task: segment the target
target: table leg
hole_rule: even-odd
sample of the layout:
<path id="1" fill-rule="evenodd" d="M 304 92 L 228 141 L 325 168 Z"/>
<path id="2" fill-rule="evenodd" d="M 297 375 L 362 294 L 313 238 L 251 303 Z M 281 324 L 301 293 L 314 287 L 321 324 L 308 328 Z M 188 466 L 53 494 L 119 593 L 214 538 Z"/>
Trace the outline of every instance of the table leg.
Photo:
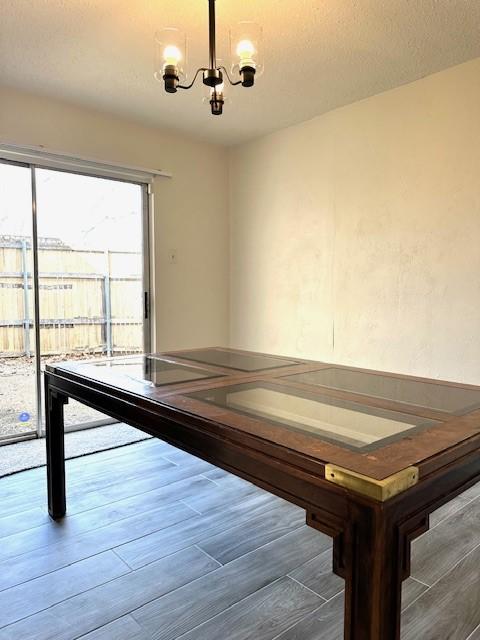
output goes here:
<path id="1" fill-rule="evenodd" d="M 65 515 L 66 509 L 65 475 L 64 432 L 64 405 L 68 402 L 68 398 L 52 389 L 48 380 L 48 376 L 45 376 L 46 431 L 47 482 L 48 486 L 48 510 L 51 517 L 56 520 L 61 518 Z"/>
<path id="2" fill-rule="evenodd" d="M 363 508 L 354 506 L 352 510 L 353 519 L 344 536 L 345 616 L 345 625 L 344 636 L 345 640 L 400 640 L 401 586 L 405 573 L 403 553 L 407 547 L 410 552 L 410 546 L 403 543 L 399 529 L 389 522 L 382 509 Z"/>

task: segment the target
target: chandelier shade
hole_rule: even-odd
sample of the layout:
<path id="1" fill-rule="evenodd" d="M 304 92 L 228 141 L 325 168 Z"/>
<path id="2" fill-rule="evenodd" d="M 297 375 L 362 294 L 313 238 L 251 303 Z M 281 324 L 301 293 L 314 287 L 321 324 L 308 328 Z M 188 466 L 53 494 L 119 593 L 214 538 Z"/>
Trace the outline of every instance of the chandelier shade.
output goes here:
<path id="1" fill-rule="evenodd" d="M 181 30 L 174 28 L 163 28 L 156 33 L 155 38 L 155 70 L 154 75 L 157 80 L 161 81 L 165 81 L 165 88 L 167 92 L 174 93 L 180 81 L 186 80 L 187 50 L 187 41 L 186 34 Z M 168 77 L 168 82 L 164 79 Z"/>
<path id="2" fill-rule="evenodd" d="M 255 79 L 262 75 L 264 69 L 262 53 L 263 53 L 263 32 L 261 26 L 253 22 L 245 22 L 238 23 L 235 27 L 230 29 L 230 45 L 231 73 L 233 77 L 239 74 L 242 76 L 246 69 L 253 69 L 253 74 Z"/>

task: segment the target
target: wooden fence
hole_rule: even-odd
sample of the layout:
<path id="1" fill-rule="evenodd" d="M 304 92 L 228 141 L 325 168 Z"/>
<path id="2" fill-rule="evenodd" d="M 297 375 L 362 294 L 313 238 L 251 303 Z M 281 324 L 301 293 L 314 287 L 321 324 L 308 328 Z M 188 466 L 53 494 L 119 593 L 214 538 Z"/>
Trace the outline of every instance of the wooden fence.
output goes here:
<path id="1" fill-rule="evenodd" d="M 142 267 L 142 255 L 137 252 L 111 252 L 75 250 L 43 240 L 40 244 L 38 253 L 39 269 L 40 346 L 42 355 L 86 353 L 122 353 L 143 351 L 143 304 Z M 0 242 L 0 354 L 4 356 L 31 355 L 34 350 L 34 310 L 31 247 L 26 239 Z"/>

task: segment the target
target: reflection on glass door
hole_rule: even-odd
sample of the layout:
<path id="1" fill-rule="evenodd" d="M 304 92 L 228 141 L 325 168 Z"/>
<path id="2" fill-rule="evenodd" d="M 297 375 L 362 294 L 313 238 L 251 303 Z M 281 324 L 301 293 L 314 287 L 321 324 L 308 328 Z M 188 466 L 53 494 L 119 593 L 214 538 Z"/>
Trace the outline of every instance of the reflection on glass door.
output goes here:
<path id="1" fill-rule="evenodd" d="M 45 169 L 35 169 L 36 180 L 41 354 L 43 367 L 46 363 L 68 359 L 96 358 L 143 351 L 144 339 L 143 271 L 144 267 L 143 242 L 143 188 L 139 185 L 101 178 Z M 78 402 L 70 401 L 65 410 L 66 427 L 101 420 L 106 417 Z"/>
<path id="2" fill-rule="evenodd" d="M 34 299 L 32 255 L 32 220 L 31 175 L 28 167 L 0 163 L 0 379 L 0 441 L 36 433 L 37 411 L 34 318 Z"/>

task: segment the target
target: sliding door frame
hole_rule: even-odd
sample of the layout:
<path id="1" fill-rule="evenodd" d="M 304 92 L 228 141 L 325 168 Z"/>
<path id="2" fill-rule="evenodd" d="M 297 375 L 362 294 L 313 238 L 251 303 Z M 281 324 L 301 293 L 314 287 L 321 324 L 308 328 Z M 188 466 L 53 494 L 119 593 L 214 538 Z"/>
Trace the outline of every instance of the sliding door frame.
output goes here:
<path id="1" fill-rule="evenodd" d="M 43 414 L 42 391 L 41 355 L 40 326 L 39 284 L 39 267 L 38 244 L 37 194 L 36 185 L 36 172 L 35 167 L 30 165 L 31 187 L 32 215 L 32 247 L 33 269 L 34 317 L 35 353 L 36 398 L 37 410 L 37 424 L 36 433 L 37 437 L 42 437 Z"/>
<path id="2" fill-rule="evenodd" d="M 40 162 L 24 162 L 4 157 L 0 154 L 0 163 L 8 164 L 26 168 L 30 170 L 31 183 L 31 215 L 33 271 L 32 276 L 32 285 L 34 296 L 35 375 L 37 418 L 36 428 L 29 433 L 0 439 L 0 445 L 36 438 L 45 437 L 43 414 L 44 410 L 42 397 L 43 383 L 43 377 L 41 367 L 40 339 L 41 335 L 39 292 L 38 231 L 36 169 L 43 169 L 139 185 L 141 189 L 142 258 L 143 324 L 143 351 L 149 353 L 152 345 L 151 302 L 151 248 L 152 244 L 151 231 L 151 220 L 153 213 L 153 205 L 152 192 L 153 176 L 138 180 L 120 177 L 115 169 L 110 176 L 108 169 L 99 169 L 93 165 L 91 169 L 83 166 L 81 170 L 68 167 L 68 161 L 56 163 L 50 160 L 44 164 Z M 65 432 L 78 431 L 114 423 L 116 420 L 107 417 L 104 419 L 96 420 L 65 427 Z"/>

